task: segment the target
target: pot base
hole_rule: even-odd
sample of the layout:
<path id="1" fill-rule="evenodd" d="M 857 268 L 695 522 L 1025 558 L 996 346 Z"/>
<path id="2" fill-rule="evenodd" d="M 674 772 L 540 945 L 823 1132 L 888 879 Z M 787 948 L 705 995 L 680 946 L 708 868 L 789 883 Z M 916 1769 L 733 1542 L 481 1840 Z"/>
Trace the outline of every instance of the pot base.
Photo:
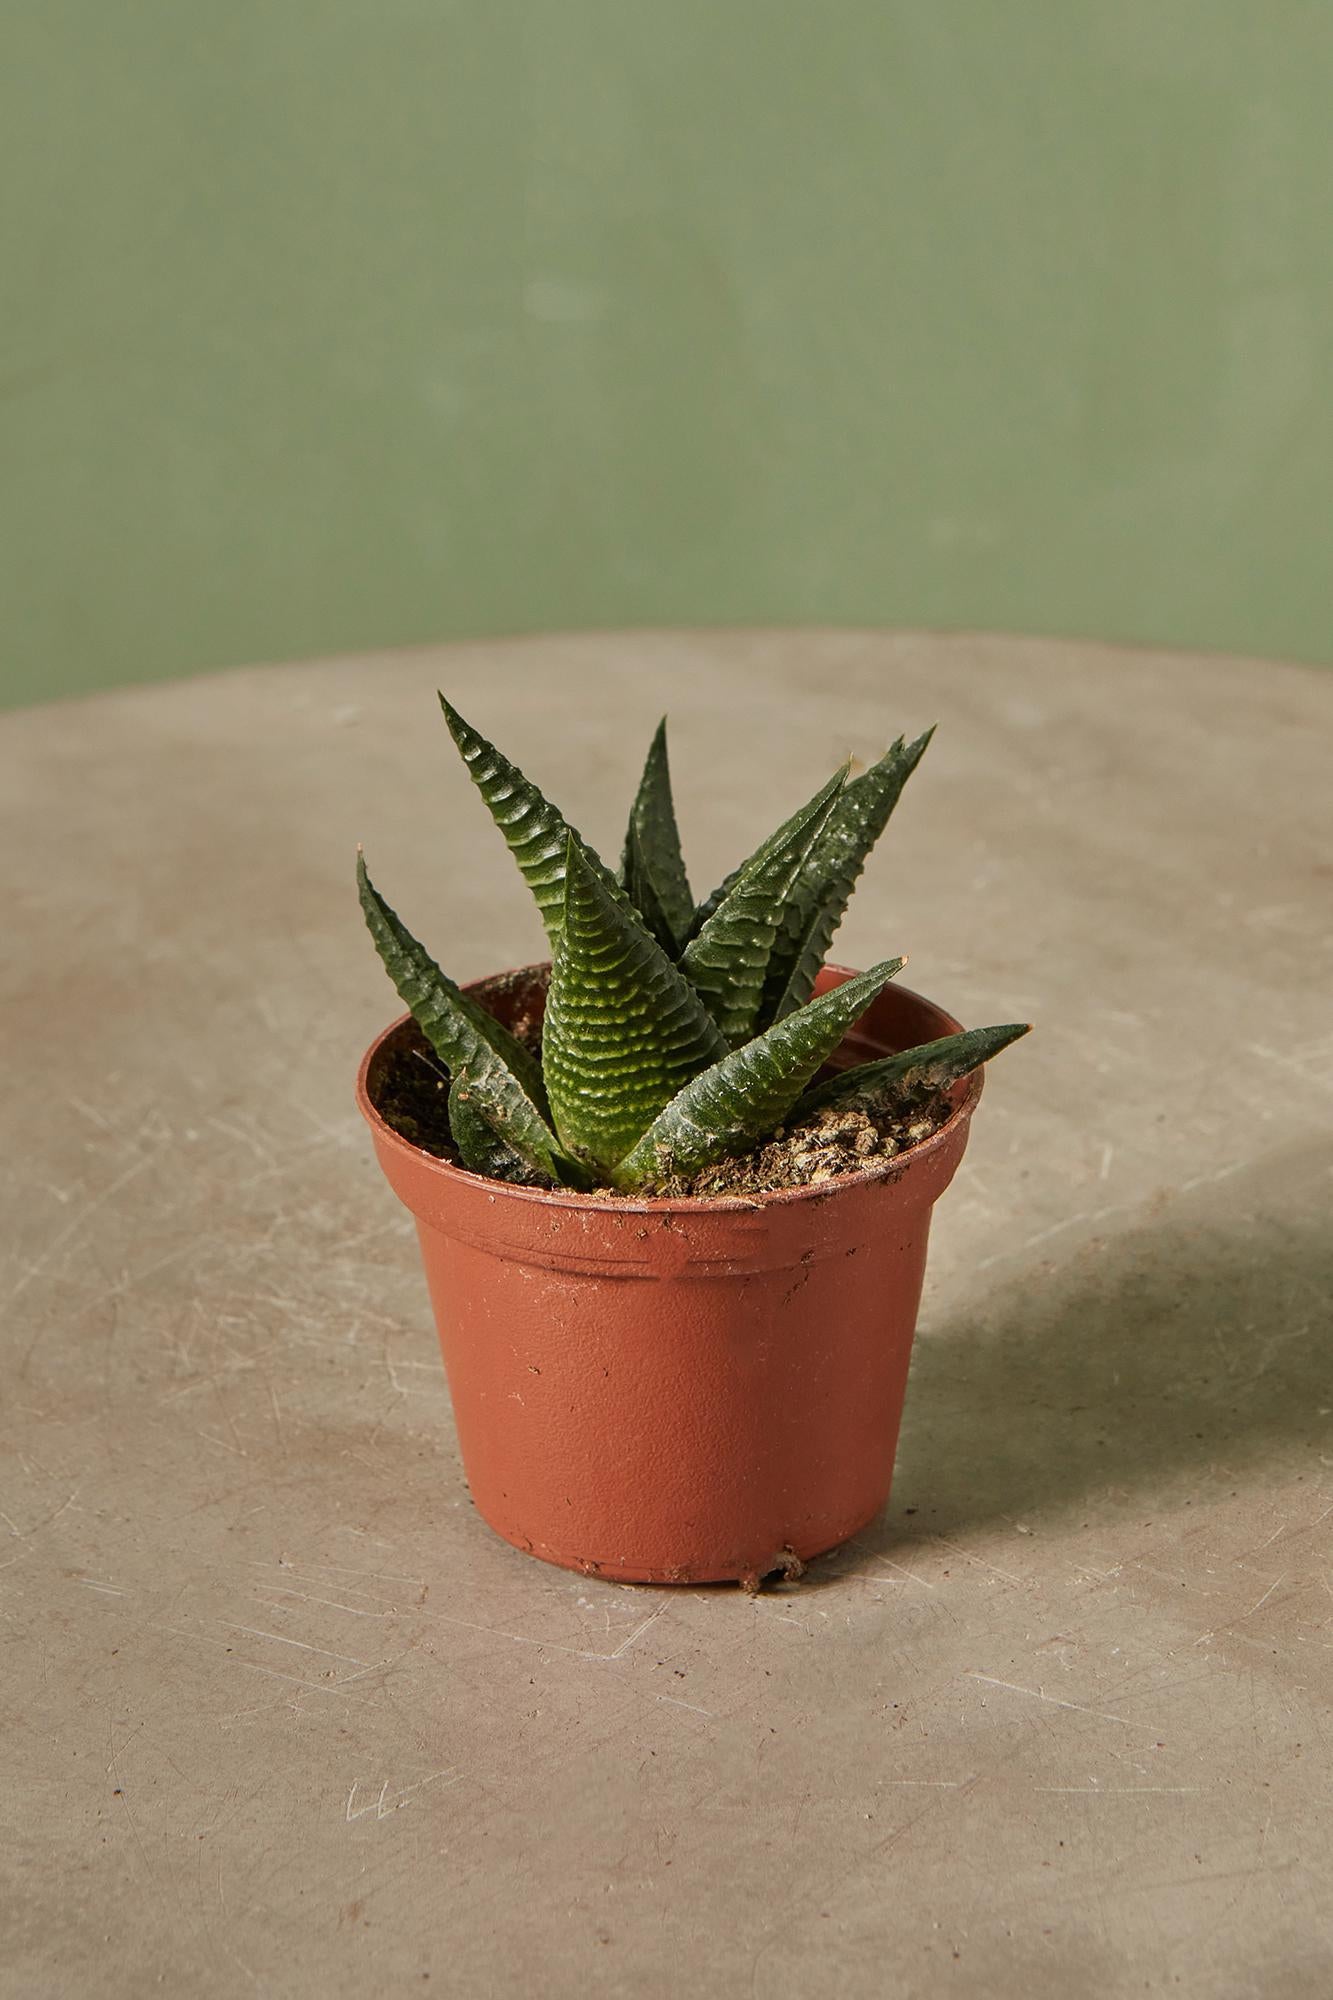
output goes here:
<path id="1" fill-rule="evenodd" d="M 840 1532 L 795 1547 L 787 1543 L 759 1561 L 738 1561 L 722 1566 L 714 1564 L 657 1566 L 627 1560 L 591 1559 L 534 1543 L 519 1534 L 505 1531 L 478 1509 L 491 1531 L 514 1548 L 562 1570 L 618 1584 L 675 1587 L 736 1585 L 749 1594 L 756 1594 L 771 1579 L 785 1584 L 799 1580 L 812 1562 L 842 1546 L 865 1529 L 883 1512 L 881 1505 Z"/>

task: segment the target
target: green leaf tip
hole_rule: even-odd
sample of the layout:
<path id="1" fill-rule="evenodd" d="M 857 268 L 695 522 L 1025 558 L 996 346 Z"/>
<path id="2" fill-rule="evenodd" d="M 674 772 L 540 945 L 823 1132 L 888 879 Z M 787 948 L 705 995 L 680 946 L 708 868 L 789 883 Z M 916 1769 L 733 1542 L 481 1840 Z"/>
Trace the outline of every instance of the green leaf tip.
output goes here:
<path id="1" fill-rule="evenodd" d="M 682 1085 L 721 1054 L 726 1046 L 698 994 L 658 944 L 612 896 L 571 833 L 565 863 L 565 906 L 546 1003 L 542 1058 L 555 1128 L 565 1149 L 600 1172 L 612 1168 Z"/>
<path id="2" fill-rule="evenodd" d="M 1029 1032 L 1031 1023 L 1011 1023 L 954 1033 L 903 1052 L 849 1068 L 804 1094 L 795 1109 L 800 1117 L 830 1105 L 865 1101 L 923 1088 L 947 1089 Z"/>
<path id="3" fill-rule="evenodd" d="M 574 832 L 580 846 L 611 891 L 619 897 L 623 894 L 604 864 L 532 781 L 464 718 L 441 691 L 437 696 L 449 731 L 471 778 L 515 859 L 536 902 L 550 942 L 553 947 L 563 920 L 565 855 L 568 836 Z"/>
<path id="4" fill-rule="evenodd" d="M 534 1057 L 508 1030 L 449 979 L 382 898 L 370 878 L 362 852 L 357 857 L 358 892 L 367 925 L 385 968 L 418 1027 L 453 1077 L 463 1075 L 494 1132 L 534 1171 L 551 1182 L 566 1179 L 570 1169 L 544 1116 L 545 1096 L 540 1068 Z"/>
<path id="5" fill-rule="evenodd" d="M 658 725 L 651 742 L 628 823 L 621 866 L 621 879 L 631 900 L 655 937 L 674 956 L 688 937 L 694 917 L 694 904 L 684 863 L 672 792 L 664 715 Z"/>
<path id="6" fill-rule="evenodd" d="M 906 784 L 934 735 L 934 724 L 909 746 L 901 736 L 877 763 L 848 784 L 831 811 L 792 888 L 770 960 L 759 1018 L 764 1023 L 779 1020 L 808 1000 L 868 855 L 885 829 Z"/>

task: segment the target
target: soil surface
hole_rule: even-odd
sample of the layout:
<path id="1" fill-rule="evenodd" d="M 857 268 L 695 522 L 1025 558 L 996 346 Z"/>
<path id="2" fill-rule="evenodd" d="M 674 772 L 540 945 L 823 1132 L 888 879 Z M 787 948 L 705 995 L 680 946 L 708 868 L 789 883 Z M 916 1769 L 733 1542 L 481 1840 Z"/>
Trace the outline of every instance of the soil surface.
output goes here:
<path id="1" fill-rule="evenodd" d="M 690 1177 L 666 1177 L 650 1191 L 658 1197 L 746 1196 L 824 1183 L 884 1162 L 931 1135 L 946 1121 L 952 1108 L 946 1093 L 934 1092 L 888 1103 L 849 1107 L 829 1106 L 796 1125 L 781 1128 L 748 1153 L 720 1161 Z"/>
<path id="2" fill-rule="evenodd" d="M 741 1197 L 818 1184 L 885 1162 L 932 1134 L 948 1117 L 952 1108 L 947 1094 L 933 1091 L 855 1107 L 830 1107 L 791 1127 L 782 1127 L 747 1153 L 721 1161 L 692 1176 L 671 1176 L 628 1197 L 608 1189 L 596 1191 L 619 1199 Z M 448 1074 L 413 1023 L 404 1029 L 385 1052 L 370 1091 L 377 1109 L 390 1127 L 427 1153 L 461 1166 L 448 1126 Z M 537 1051 L 540 1040 L 539 1022 L 532 1022 L 522 1038 Z"/>
<path id="3" fill-rule="evenodd" d="M 383 1053 L 371 1079 L 369 1093 L 377 1111 L 393 1130 L 430 1155 L 461 1165 L 452 1139 L 448 1114 L 449 1075 L 414 1023 L 410 1023 L 395 1036 Z"/>

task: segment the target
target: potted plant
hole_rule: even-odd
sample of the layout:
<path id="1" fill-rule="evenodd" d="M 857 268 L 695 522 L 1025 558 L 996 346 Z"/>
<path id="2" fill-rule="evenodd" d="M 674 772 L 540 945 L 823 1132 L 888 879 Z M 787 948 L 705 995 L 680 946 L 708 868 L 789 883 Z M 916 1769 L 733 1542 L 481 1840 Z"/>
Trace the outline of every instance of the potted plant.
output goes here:
<path id="1" fill-rule="evenodd" d="M 862 866 L 930 739 L 901 740 L 858 778 L 843 768 L 697 906 L 686 879 L 671 791 L 664 724 L 658 727 L 633 804 L 619 873 L 612 872 L 541 791 L 440 697 L 452 739 L 537 901 L 551 960 L 458 988 L 379 895 L 358 855 L 359 897 L 377 950 L 409 1013 L 377 1038 L 362 1063 L 357 1094 L 388 1181 L 416 1218 L 471 1493 L 484 1518 L 509 1542 L 555 1564 L 623 1581 L 746 1583 L 788 1573 L 862 1529 L 887 1499 L 933 1207 L 961 1160 L 985 1061 L 1027 1030 L 1020 1023 L 966 1032 L 935 1004 L 891 984 L 901 958 L 855 973 L 823 961 Z"/>

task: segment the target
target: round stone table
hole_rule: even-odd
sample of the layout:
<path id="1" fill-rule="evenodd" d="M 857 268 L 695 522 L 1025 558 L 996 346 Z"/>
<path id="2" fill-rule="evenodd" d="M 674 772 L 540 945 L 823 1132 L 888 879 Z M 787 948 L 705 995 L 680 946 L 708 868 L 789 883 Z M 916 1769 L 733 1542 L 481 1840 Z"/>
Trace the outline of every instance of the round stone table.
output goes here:
<path id="1" fill-rule="evenodd" d="M 7 715 L 0 723 L 10 893 L 5 954 L 3 1523 L 5 1991 L 68 1996 L 673 1995 L 819 2000 L 921 1996 L 1324 1995 L 1333 1990 L 1328 1699 L 1333 1678 L 1333 1372 L 1329 1350 L 1333 674 L 1035 640 L 837 633 L 541 638 L 246 671 Z M 379 1179 L 350 1101 L 356 1059 L 397 1005 L 363 932 L 352 885 L 358 839 L 387 894 L 462 980 L 540 954 L 532 906 L 455 757 L 434 703 L 438 685 L 534 774 L 605 852 L 615 852 L 648 733 L 665 707 L 695 888 L 706 889 L 841 759 L 938 720 L 940 731 L 864 879 L 836 948 L 847 963 L 910 952 L 909 982 L 971 1022 L 1030 1017 L 1036 1032 L 992 1070 L 967 1161 L 938 1215 L 893 1501 L 885 1520 L 798 1585 L 762 1595 L 610 1587 L 542 1567 L 494 1539 L 469 1506 L 410 1226 Z"/>

